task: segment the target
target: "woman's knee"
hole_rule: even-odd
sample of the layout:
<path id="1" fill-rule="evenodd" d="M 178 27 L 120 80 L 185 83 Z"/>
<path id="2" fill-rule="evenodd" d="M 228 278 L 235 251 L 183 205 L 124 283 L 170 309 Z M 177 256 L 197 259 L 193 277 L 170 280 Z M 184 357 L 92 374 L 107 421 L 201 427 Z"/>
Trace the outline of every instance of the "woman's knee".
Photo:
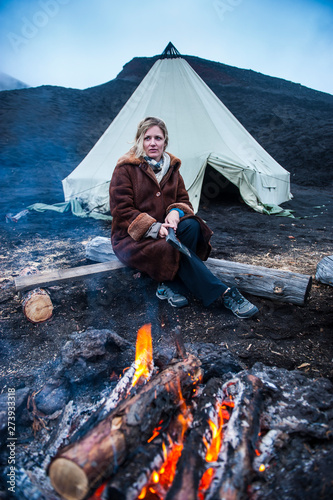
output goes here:
<path id="1" fill-rule="evenodd" d="M 184 231 L 198 231 L 200 230 L 200 226 L 199 221 L 193 218 L 188 218 L 179 222 L 177 231 L 181 232 Z"/>
<path id="2" fill-rule="evenodd" d="M 196 250 L 197 243 L 200 236 L 201 231 L 199 222 L 195 219 L 190 218 L 184 220 L 179 223 L 177 230 L 177 237 L 186 245 L 194 251 Z"/>

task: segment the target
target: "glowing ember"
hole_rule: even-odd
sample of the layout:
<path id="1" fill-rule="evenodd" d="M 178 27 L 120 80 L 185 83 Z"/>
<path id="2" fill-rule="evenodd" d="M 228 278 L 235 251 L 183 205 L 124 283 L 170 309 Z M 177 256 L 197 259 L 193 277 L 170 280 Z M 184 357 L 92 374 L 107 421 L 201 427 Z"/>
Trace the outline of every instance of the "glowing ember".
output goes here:
<path id="1" fill-rule="evenodd" d="M 144 499 L 146 495 L 147 491 L 147 487 L 145 485 L 142 490 L 138 497 L 139 500 Z"/>
<path id="2" fill-rule="evenodd" d="M 153 430 L 153 434 L 152 435 L 148 440 L 147 442 L 149 443 L 155 439 L 155 437 L 157 437 L 159 435 L 162 428 L 162 425 L 160 425 L 164 422 L 163 421 L 162 419 L 159 423 L 158 427 L 157 427 Z"/>
<path id="3" fill-rule="evenodd" d="M 261 464 L 259 468 L 259 470 L 260 472 L 264 472 L 266 468 L 264 464 Z"/>
<path id="4" fill-rule="evenodd" d="M 152 475 L 152 479 L 153 483 L 158 483 L 159 481 L 159 476 L 158 472 L 154 471 Z"/>
<path id="5" fill-rule="evenodd" d="M 135 362 L 136 370 L 133 377 L 132 385 L 133 387 L 137 384 L 138 380 L 142 377 L 146 379 L 150 378 L 150 373 L 152 369 L 153 363 L 153 352 L 152 347 L 151 328 L 151 324 L 146 324 L 139 329 L 137 336 L 136 349 L 136 353 Z"/>
<path id="6" fill-rule="evenodd" d="M 215 472 L 214 468 L 210 467 L 204 473 L 200 481 L 198 495 L 198 500 L 204 500 L 205 496 L 205 493 L 208 489 L 209 488 L 213 478 Z"/>
<path id="7" fill-rule="evenodd" d="M 99 487 L 91 497 L 89 497 L 89 500 L 100 500 L 102 494 L 106 486 L 106 482 Z"/>

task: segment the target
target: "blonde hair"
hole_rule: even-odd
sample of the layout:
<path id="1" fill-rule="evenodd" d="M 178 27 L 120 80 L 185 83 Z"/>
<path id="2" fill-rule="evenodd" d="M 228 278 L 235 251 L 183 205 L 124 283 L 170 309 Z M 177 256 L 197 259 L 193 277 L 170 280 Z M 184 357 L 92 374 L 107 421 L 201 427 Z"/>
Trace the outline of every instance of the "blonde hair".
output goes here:
<path id="1" fill-rule="evenodd" d="M 164 152 L 168 144 L 168 133 L 167 128 L 165 123 L 162 119 L 155 117 L 145 117 L 138 125 L 134 145 L 132 148 L 132 150 L 137 158 L 146 156 L 143 145 L 144 137 L 148 129 L 154 126 L 158 126 L 162 130 L 164 137 L 165 141 L 164 146 Z"/>

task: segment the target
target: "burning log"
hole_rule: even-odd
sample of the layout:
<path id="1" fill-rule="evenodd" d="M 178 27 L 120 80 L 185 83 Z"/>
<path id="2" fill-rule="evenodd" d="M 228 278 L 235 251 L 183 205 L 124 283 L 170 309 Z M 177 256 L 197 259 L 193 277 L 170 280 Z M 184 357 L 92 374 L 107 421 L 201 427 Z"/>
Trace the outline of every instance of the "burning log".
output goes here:
<path id="1" fill-rule="evenodd" d="M 207 466 L 207 452 L 213 441 L 212 423 L 214 422 L 217 429 L 219 403 L 221 403 L 223 398 L 222 387 L 223 383 L 221 379 L 211 378 L 208 382 L 197 403 L 197 408 L 194 415 L 192 426 L 189 434 L 186 439 L 184 447 L 179 461 L 177 465 L 177 471 L 172 485 L 167 495 L 166 500 L 197 500 L 200 478 L 205 473 Z M 217 455 L 220 450 L 218 442 L 222 437 L 222 422 L 219 422 L 220 426 L 218 439 L 214 443 L 217 449 Z M 227 414 L 227 419 L 229 418 L 229 414 Z"/>
<path id="2" fill-rule="evenodd" d="M 51 318 L 53 313 L 53 305 L 50 296 L 44 289 L 36 288 L 22 295 L 22 308 L 23 312 L 27 319 L 33 323 L 38 323 L 43 322 Z M 21 271 L 20 276 L 24 278 L 34 276 L 37 274 L 37 270 L 31 267 L 27 267 Z"/>
<path id="3" fill-rule="evenodd" d="M 258 439 L 260 423 L 260 415 L 263 391 L 262 389 L 263 385 L 261 380 L 255 376 L 242 373 L 241 375 L 225 384 L 224 389 L 226 395 L 230 395 L 233 399 L 235 405 L 230 419 L 226 428 L 220 453 L 217 462 L 215 472 L 209 492 L 206 496 L 204 500 L 215 500 L 223 498 L 230 500 L 241 500 L 246 497 L 246 490 L 251 478 L 253 471 L 252 464 Z"/>
<path id="4" fill-rule="evenodd" d="M 200 361 L 190 354 L 187 359 L 176 363 L 154 377 L 131 398 L 124 401 L 109 415 L 79 441 L 71 444 L 60 451 L 50 464 L 48 473 L 52 484 L 56 491 L 66 499 L 71 500 L 83 499 L 90 491 L 115 472 L 116 468 L 125 461 L 126 457 L 136 449 L 139 443 L 146 442 L 152 435 L 160 420 L 173 411 L 181 404 L 179 389 L 186 398 L 193 390 L 194 385 L 201 376 Z"/>
<path id="5" fill-rule="evenodd" d="M 101 497 L 102 500 L 136 500 L 143 488 L 145 487 L 154 471 L 159 470 L 162 465 L 164 460 L 163 447 L 164 442 L 161 438 L 157 438 L 152 442 L 141 448 L 141 451 L 133 456 L 133 458 L 128 465 L 123 467 L 119 472 L 106 486 Z"/>
<path id="6" fill-rule="evenodd" d="M 185 430 L 186 432 L 188 422 L 184 423 L 184 416 L 182 411 L 176 415 L 169 421 L 160 425 L 156 431 L 160 434 L 155 438 L 144 445 L 132 456 L 128 464 L 121 469 L 107 484 L 100 499 L 103 500 L 135 500 L 148 490 L 150 481 L 153 485 L 153 489 L 157 488 L 164 498 L 166 493 L 165 487 L 165 482 L 172 481 L 173 477 L 172 470 L 166 465 L 172 452 L 173 447 L 175 443 L 182 443 Z M 167 477 L 161 479 L 160 475 L 162 468 L 167 469 L 165 472 Z M 167 427 L 167 437 L 164 429 L 162 429 Z M 175 458 L 173 454 L 171 461 Z"/>

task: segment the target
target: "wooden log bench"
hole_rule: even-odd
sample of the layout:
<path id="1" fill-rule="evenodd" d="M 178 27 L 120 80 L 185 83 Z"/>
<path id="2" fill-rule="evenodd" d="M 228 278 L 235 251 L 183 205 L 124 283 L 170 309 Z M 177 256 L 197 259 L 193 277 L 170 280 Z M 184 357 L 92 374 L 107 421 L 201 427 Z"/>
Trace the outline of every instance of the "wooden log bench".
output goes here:
<path id="1" fill-rule="evenodd" d="M 206 262 L 207 267 L 217 276 L 229 286 L 235 286 L 243 292 L 277 301 L 291 303 L 298 305 L 304 305 L 309 295 L 312 283 L 312 277 L 295 272 L 250 265 L 219 259 L 209 258 Z M 113 253 L 110 241 L 106 238 L 97 237 L 87 247 L 86 255 L 87 259 L 101 260 L 102 262 L 74 268 L 62 269 L 49 271 L 29 276 L 19 276 L 14 279 L 15 292 L 30 290 L 37 287 L 46 287 L 70 281 L 74 281 L 96 276 L 108 276 L 112 271 L 126 267 Z M 93 253 L 88 249 L 93 247 Z"/>

